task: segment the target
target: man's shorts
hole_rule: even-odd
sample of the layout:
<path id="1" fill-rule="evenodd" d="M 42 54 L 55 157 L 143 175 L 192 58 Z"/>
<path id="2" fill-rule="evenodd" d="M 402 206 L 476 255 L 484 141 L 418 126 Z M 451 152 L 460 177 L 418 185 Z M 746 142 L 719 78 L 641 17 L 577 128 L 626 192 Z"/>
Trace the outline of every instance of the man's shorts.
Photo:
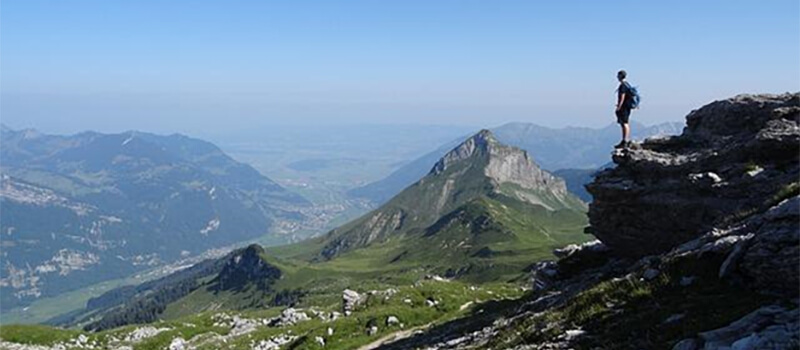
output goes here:
<path id="1" fill-rule="evenodd" d="M 620 124 L 625 124 L 629 123 L 629 119 L 631 111 L 631 109 L 627 108 L 621 108 L 615 111 L 615 113 L 617 118 L 617 122 Z"/>

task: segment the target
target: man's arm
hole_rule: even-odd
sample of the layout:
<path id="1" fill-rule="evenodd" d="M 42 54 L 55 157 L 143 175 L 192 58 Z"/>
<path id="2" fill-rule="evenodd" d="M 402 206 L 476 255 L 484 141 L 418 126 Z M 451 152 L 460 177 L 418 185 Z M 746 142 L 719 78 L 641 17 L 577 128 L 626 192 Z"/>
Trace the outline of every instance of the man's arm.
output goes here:
<path id="1" fill-rule="evenodd" d="M 620 110 L 620 107 L 621 109 L 623 103 L 625 100 L 626 93 L 622 93 L 621 95 L 620 93 L 619 101 L 618 101 L 616 106 L 616 110 Z"/>

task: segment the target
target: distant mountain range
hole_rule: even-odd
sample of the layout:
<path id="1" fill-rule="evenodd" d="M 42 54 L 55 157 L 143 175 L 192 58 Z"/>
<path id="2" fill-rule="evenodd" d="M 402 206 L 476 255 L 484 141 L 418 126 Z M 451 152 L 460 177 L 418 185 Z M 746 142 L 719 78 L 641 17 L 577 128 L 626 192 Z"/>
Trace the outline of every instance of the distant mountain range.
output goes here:
<path id="1" fill-rule="evenodd" d="M 48 135 L 32 130 L 13 130 L 4 126 L 0 140 L 2 184 L 0 198 L 2 246 L 1 304 L 4 310 L 26 304 L 39 297 L 50 296 L 106 280 L 116 278 L 215 248 L 270 234 L 277 236 L 293 231 L 304 218 L 302 210 L 311 204 L 303 198 L 286 190 L 248 165 L 233 160 L 213 144 L 181 135 L 163 136 L 138 132 L 111 134 L 87 132 L 69 136 Z"/>
<path id="2" fill-rule="evenodd" d="M 491 129 L 500 142 L 526 150 L 543 169 L 554 171 L 562 169 L 588 169 L 592 171 L 607 163 L 613 146 L 620 140 L 620 127 L 615 123 L 601 129 L 596 129 L 581 127 L 570 127 L 558 129 L 550 128 L 528 123 L 510 123 Z M 438 159 L 458 145 L 459 140 L 448 143 L 427 154 L 412 161 L 396 170 L 384 179 L 348 191 L 349 196 L 367 199 L 377 204 L 382 204 L 426 174 Z M 645 126 L 634 121 L 631 126 L 633 138 L 639 140 L 654 136 L 679 134 L 684 126 L 680 123 L 665 123 L 652 126 Z M 583 195 L 589 195 L 582 188 L 582 184 L 576 184 L 572 187 L 581 189 Z"/>

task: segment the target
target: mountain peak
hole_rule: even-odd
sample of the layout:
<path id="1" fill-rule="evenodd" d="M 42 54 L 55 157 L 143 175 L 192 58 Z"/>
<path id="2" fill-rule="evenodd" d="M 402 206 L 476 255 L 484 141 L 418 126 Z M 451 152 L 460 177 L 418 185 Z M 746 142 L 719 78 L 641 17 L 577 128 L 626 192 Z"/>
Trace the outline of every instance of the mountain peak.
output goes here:
<path id="1" fill-rule="evenodd" d="M 523 201 L 543 206 L 549 210 L 572 206 L 565 182 L 561 179 L 540 168 L 525 150 L 503 144 L 497 140 L 492 132 L 488 130 L 481 130 L 440 159 L 431 171 L 429 176 L 444 176 L 449 178 L 456 174 L 462 173 L 469 168 L 476 170 L 483 176 L 490 180 L 496 192 L 500 192 Z"/>
<path id="2" fill-rule="evenodd" d="M 491 148 L 499 144 L 493 133 L 489 129 L 484 129 L 470 137 L 446 154 L 436 163 L 430 172 L 432 174 L 438 174 L 449 168 L 449 166 L 464 159 L 471 158 L 477 155 L 488 155 Z"/>
<path id="3" fill-rule="evenodd" d="M 330 232 L 326 238 L 327 242 L 320 253 L 327 260 L 346 251 L 359 248 L 391 236 L 413 235 L 424 231 L 441 217 L 473 201 L 489 198 L 516 205 L 550 211 L 563 210 L 579 212 L 585 211 L 585 204 L 567 192 L 565 182 L 540 168 L 525 151 L 499 142 L 490 130 L 482 130 L 464 141 L 440 158 L 429 173 L 379 208 L 357 220 Z"/>
<path id="4" fill-rule="evenodd" d="M 264 289 L 274 280 L 281 276 L 281 271 L 276 267 L 268 263 L 262 256 L 265 251 L 260 245 L 252 244 L 245 248 L 235 251 L 227 260 L 224 266 L 217 277 L 215 289 L 220 290 L 234 290 L 241 291 L 250 283 L 255 281 L 257 285 L 260 289 Z"/>
<path id="5" fill-rule="evenodd" d="M 471 138 L 473 138 L 487 141 L 496 141 L 496 140 L 495 136 L 491 130 L 487 129 L 482 129 L 476 134 Z"/>

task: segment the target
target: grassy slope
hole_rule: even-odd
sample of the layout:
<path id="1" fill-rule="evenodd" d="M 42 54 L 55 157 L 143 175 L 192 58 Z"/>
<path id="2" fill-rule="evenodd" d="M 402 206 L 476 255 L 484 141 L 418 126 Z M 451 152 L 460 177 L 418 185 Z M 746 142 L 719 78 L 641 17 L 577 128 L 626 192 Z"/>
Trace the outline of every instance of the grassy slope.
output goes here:
<path id="1" fill-rule="evenodd" d="M 357 346 L 369 343 L 394 332 L 432 323 L 442 323 L 480 308 L 480 303 L 491 300 L 518 298 L 522 293 L 519 288 L 505 284 L 489 284 L 473 289 L 467 284 L 455 282 L 424 281 L 416 284 L 397 287 L 398 293 L 391 297 L 372 296 L 352 316 L 329 322 L 315 319 L 292 326 L 279 328 L 261 327 L 253 333 L 233 339 L 223 346 L 227 349 L 249 349 L 252 343 L 277 335 L 291 333 L 302 337 L 293 344 L 295 349 L 320 349 L 313 338 L 320 335 L 326 339 L 326 349 L 352 349 Z M 48 345 L 74 338 L 79 334 L 87 334 L 91 342 L 95 341 L 102 346 L 113 342 L 112 337 L 122 339 L 136 326 L 129 326 L 92 334 L 66 330 L 56 330 L 41 326 L 0 326 L 0 336 L 3 340 L 21 343 Z M 214 326 L 211 311 L 159 323 L 156 327 L 167 327 L 172 329 L 134 345 L 134 349 L 164 349 L 175 336 L 189 339 L 202 333 L 223 335 L 227 334 L 228 329 Z M 241 316 L 251 318 L 270 318 L 280 313 L 278 308 L 243 311 Z M 366 326 L 372 320 L 377 323 L 380 331 L 371 337 L 365 333 Z M 403 324 L 403 329 L 398 325 L 387 327 L 385 321 L 390 316 L 397 316 Z M 338 302 L 328 305 L 317 306 L 318 310 L 336 311 L 341 307 Z M 199 349 L 217 349 L 224 344 L 210 341 Z M 425 300 L 432 297 L 440 303 L 434 307 L 425 306 Z M 326 335 L 329 327 L 335 330 L 332 336 Z M 462 307 L 470 302 L 475 303 L 473 307 Z M 406 304 L 405 299 L 411 300 Z"/>
<path id="2" fill-rule="evenodd" d="M 533 262 L 552 257 L 552 249 L 571 243 L 583 241 L 591 238 L 581 232 L 586 223 L 583 213 L 570 210 L 550 211 L 502 196 L 492 198 L 480 197 L 459 208 L 444 219 L 442 224 L 429 228 L 425 234 L 393 237 L 365 248 L 349 251 L 334 259 L 320 262 L 311 262 L 302 258 L 312 256 L 320 247 L 319 241 L 310 241 L 288 246 L 267 248 L 262 258 L 281 269 L 285 275 L 273 286 L 275 291 L 300 289 L 307 293 L 301 304 L 308 306 L 334 305 L 340 302 L 342 290 L 348 288 L 367 290 L 410 284 L 429 273 L 444 274 L 449 270 L 468 269 L 459 278 L 466 282 L 483 283 L 510 281 L 522 274 L 525 268 Z M 271 296 L 253 288 L 238 293 L 216 292 L 202 287 L 167 307 L 161 319 L 173 319 L 209 310 L 259 308 L 268 306 Z"/>

